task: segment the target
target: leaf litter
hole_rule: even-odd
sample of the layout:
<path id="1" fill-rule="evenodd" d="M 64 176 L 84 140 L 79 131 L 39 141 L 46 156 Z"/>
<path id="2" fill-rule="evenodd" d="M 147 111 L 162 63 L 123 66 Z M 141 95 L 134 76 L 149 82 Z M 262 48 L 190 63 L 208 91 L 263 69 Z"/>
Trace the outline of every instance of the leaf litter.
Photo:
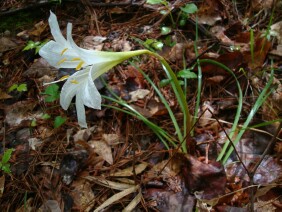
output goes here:
<path id="1" fill-rule="evenodd" d="M 55 7 L 51 4 L 46 8 L 41 9 L 45 17 L 41 20 L 34 20 L 34 27 L 13 29 L 17 32 L 17 37 L 6 31 L 1 34 L 0 45 L 1 68 L 0 79 L 0 118 L 1 127 L 0 136 L 2 140 L 1 153 L 10 148 L 14 149 L 10 160 L 11 166 L 11 174 L 1 173 L 1 210 L 60 211 L 100 211 L 104 210 L 129 211 L 193 211 L 197 209 L 203 211 L 247 210 L 253 204 L 252 208 L 256 211 L 281 211 L 281 132 L 276 136 L 277 140 L 262 159 L 264 152 L 277 130 L 281 116 L 281 25 L 279 21 L 281 5 L 275 1 L 267 1 L 263 4 L 256 1 L 250 1 L 246 8 L 245 1 L 206 0 L 201 3 L 196 3 L 199 15 L 190 14 L 185 26 L 172 26 L 166 35 L 161 34 L 160 26 L 170 25 L 169 14 L 163 15 L 159 11 L 170 9 L 171 15 L 177 15 L 181 7 L 190 2 L 170 1 L 168 5 L 150 4 L 139 1 L 121 6 L 121 10 L 115 10 L 106 2 L 96 6 L 92 1 L 75 4 L 68 1 Z M 267 98 L 251 123 L 251 126 L 272 121 L 273 123 L 247 129 L 227 163 L 223 164 L 216 159 L 230 132 L 238 102 L 234 81 L 223 68 L 210 64 L 202 64 L 203 80 L 201 99 L 200 115 L 195 125 L 194 135 L 185 139 L 189 154 L 181 153 L 177 147 L 167 150 L 154 133 L 140 121 L 122 112 L 107 108 L 100 111 L 86 109 L 87 122 L 91 124 L 91 128 L 83 130 L 79 129 L 75 116 L 76 112 L 73 106 L 66 112 L 59 107 L 56 94 L 42 86 L 42 82 L 48 82 L 61 78 L 60 72 L 70 73 L 74 70 L 57 70 L 49 66 L 32 48 L 27 51 L 22 51 L 31 39 L 34 43 L 41 42 L 50 37 L 47 21 L 49 9 L 55 10 L 61 20 L 60 27 L 66 27 L 66 22 L 74 22 L 74 37 L 84 48 L 113 51 L 126 51 L 144 48 L 138 40 L 145 41 L 149 38 L 164 44 L 163 48 L 157 51 L 170 62 L 176 73 L 194 64 L 197 59 L 194 47 L 196 20 L 198 20 L 199 39 L 197 43 L 200 59 L 212 59 L 227 66 L 235 74 L 239 81 L 244 94 L 242 114 L 240 118 L 239 131 L 247 116 L 252 110 L 252 105 L 270 78 L 269 71 L 272 65 L 275 71 L 271 94 Z M 150 85 L 135 67 L 124 62 L 103 77 L 98 88 L 104 96 L 111 96 L 104 83 L 120 98 L 124 100 L 144 116 L 150 118 L 162 128 L 174 134 L 173 128 L 166 109 Z M 154 83 L 159 84 L 165 77 L 160 65 L 154 58 L 138 58 L 137 62 L 143 71 L 150 76 Z M 178 104 L 169 86 L 165 86 L 160 89 L 179 121 L 184 117 L 179 111 Z M 195 107 L 196 80 L 189 79 L 187 99 L 191 108 Z M 11 86 L 26 83 L 26 91 L 8 91 Z M 68 118 L 57 128 L 53 128 L 55 119 L 59 116 Z M 13 0 L 5 0 L 1 7 L 9 10 L 8 6 L 13 4 Z M 265 34 L 268 30 L 272 41 L 267 40 Z M 255 36 L 251 36 L 250 27 L 254 28 Z M 50 102 L 45 100 L 44 94 L 49 95 Z M 199 73 L 194 66 L 191 73 Z M 95 9 L 95 13 L 89 13 L 89 8 Z M 24 7 L 25 1 L 19 6 Z M 273 18 L 271 9 L 275 12 Z"/>

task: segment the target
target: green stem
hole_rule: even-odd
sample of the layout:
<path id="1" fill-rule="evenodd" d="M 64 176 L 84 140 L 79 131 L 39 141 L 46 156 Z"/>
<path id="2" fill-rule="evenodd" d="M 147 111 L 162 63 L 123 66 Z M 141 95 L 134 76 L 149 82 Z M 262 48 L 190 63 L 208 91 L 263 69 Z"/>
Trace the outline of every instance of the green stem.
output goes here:
<path id="1" fill-rule="evenodd" d="M 272 68 L 271 72 L 271 76 L 268 82 L 263 90 L 260 94 L 254 105 L 249 114 L 247 118 L 239 132 L 236 138 L 233 143 L 235 144 L 233 145 L 237 145 L 237 144 L 240 140 L 254 116 L 260 107 L 267 98 L 272 92 L 272 88 L 269 92 L 269 89 L 272 83 L 273 79 L 274 72 Z M 223 163 L 226 163 L 227 161 L 234 149 L 231 145 L 223 160 Z"/>
<path id="2" fill-rule="evenodd" d="M 197 98 L 195 108 L 194 114 L 194 118 L 192 124 L 194 125 L 196 123 L 199 111 L 200 104 L 201 98 L 202 81 L 202 72 L 199 59 L 198 59 L 197 58 L 198 73 L 198 81 Z M 199 54 L 198 53 L 197 43 L 198 39 L 198 20 L 196 15 L 196 35 L 194 43 L 194 48 L 196 56 L 198 58 Z"/>
<path id="3" fill-rule="evenodd" d="M 175 128 L 179 141 L 181 141 L 183 140 L 183 136 L 181 132 L 181 130 L 176 119 L 174 114 L 169 105 L 167 101 L 153 81 L 138 67 L 135 64 L 131 63 L 145 78 L 151 85 L 152 86 L 166 108 L 169 114 Z"/>
<path id="4" fill-rule="evenodd" d="M 233 71 L 226 66 L 216 61 L 209 59 L 202 59 L 198 62 L 203 63 L 208 63 L 213 64 L 220 67 L 230 73 L 234 78 L 236 82 L 236 84 L 238 88 L 239 94 L 238 101 L 238 105 L 235 117 L 231 131 L 229 135 L 230 139 L 232 140 L 233 137 L 237 128 L 240 116 L 242 110 L 243 100 L 242 90 L 241 89 L 240 84 Z M 227 140 L 224 145 L 217 159 L 217 161 L 223 160 L 222 159 L 229 145 L 230 141 L 228 140 Z"/>
<path id="5" fill-rule="evenodd" d="M 177 145 L 173 140 L 173 138 L 169 135 L 162 129 L 158 126 L 150 121 L 145 117 L 129 105 L 122 100 L 118 100 L 107 96 L 103 96 L 103 98 L 109 100 L 118 104 L 130 110 L 130 111 L 125 110 L 114 106 L 108 105 L 102 105 L 119 111 L 120 111 L 137 118 L 145 123 L 160 139 L 163 142 L 167 149 L 169 149 L 169 146 L 166 141 L 168 141 L 175 147 L 177 147 Z"/>
<path id="6" fill-rule="evenodd" d="M 159 59 L 165 71 L 168 78 L 172 82 L 171 85 L 176 96 L 178 102 L 183 113 L 184 119 L 184 127 L 186 130 L 186 132 L 190 132 L 191 130 L 192 125 L 191 124 L 191 115 L 188 109 L 188 106 L 182 89 L 175 74 L 169 65 L 164 58 L 157 54 L 152 52 L 148 53 L 151 55 L 152 55 L 158 59 Z M 186 154 L 187 152 L 186 142 L 183 142 L 183 140 L 179 141 L 182 143 L 182 149 Z M 184 134 L 184 138 L 186 138 L 186 136 L 188 135 Z"/>

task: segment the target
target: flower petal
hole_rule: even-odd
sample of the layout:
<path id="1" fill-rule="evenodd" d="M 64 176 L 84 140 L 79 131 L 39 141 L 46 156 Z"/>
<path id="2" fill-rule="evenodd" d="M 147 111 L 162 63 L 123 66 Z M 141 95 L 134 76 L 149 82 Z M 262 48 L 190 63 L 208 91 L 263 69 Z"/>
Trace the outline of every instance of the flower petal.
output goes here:
<path id="1" fill-rule="evenodd" d="M 49 64 L 57 68 L 73 68 L 77 67 L 80 62 L 79 60 L 73 60 L 79 56 L 71 49 L 68 49 L 62 56 L 62 51 L 64 50 L 63 46 L 56 42 L 51 40 L 42 47 L 39 52 L 39 55 L 45 59 L 46 59 Z"/>
<path id="2" fill-rule="evenodd" d="M 68 46 L 67 40 L 64 37 L 61 32 L 57 19 L 56 15 L 51 11 L 50 11 L 49 24 L 51 31 L 51 35 L 52 33 L 54 40 L 55 38 L 55 41 L 66 47 Z"/>
<path id="3" fill-rule="evenodd" d="M 118 64 L 127 59 L 134 56 L 140 55 L 146 53 L 148 53 L 148 50 L 140 50 L 125 52 L 107 52 L 103 51 L 89 50 L 78 47 L 74 41 L 71 34 L 72 29 L 72 25 L 73 24 L 69 23 L 67 29 L 67 39 L 71 47 L 79 56 L 87 65 L 94 64 L 109 62 L 114 62 L 115 60 L 116 64 Z"/>
<path id="4" fill-rule="evenodd" d="M 91 70 L 87 78 L 87 83 L 83 85 L 83 88 L 81 94 L 84 105 L 85 105 L 94 109 L 101 109 L 101 96 L 96 87 L 93 80 L 91 74 Z M 91 69 L 92 70 L 94 67 L 91 68 Z"/>
<path id="5" fill-rule="evenodd" d="M 65 83 L 62 88 L 60 98 L 60 103 L 63 109 L 67 110 L 72 100 L 75 95 L 79 97 L 82 101 L 83 104 L 94 109 L 101 109 L 101 97 L 93 81 L 95 81 L 94 80 L 91 75 L 92 75 L 92 71 L 94 70 L 94 66 L 90 67 L 88 67 L 71 75 Z"/>
<path id="6" fill-rule="evenodd" d="M 60 102 L 61 106 L 66 110 L 69 106 L 74 96 L 76 96 L 76 105 L 77 115 L 78 121 L 80 126 L 83 127 L 87 128 L 86 120 L 85 115 L 85 110 L 84 105 L 96 109 L 101 109 L 101 97 L 95 85 L 91 76 L 91 71 L 89 70 L 95 69 L 92 67 L 88 67 L 76 73 L 69 77 L 67 81 L 64 85 L 61 91 Z"/>
<path id="7" fill-rule="evenodd" d="M 80 127 L 85 128 L 87 128 L 86 117 L 85 112 L 85 108 L 82 100 L 79 94 L 78 96 L 77 94 L 76 99 L 76 106 L 77 116 L 78 122 L 80 126 Z"/>
<path id="8" fill-rule="evenodd" d="M 59 42 L 55 42 L 51 40 L 40 49 L 39 54 L 39 55 L 47 60 L 49 64 L 57 68 L 75 68 L 79 69 L 89 65 L 82 60 L 77 52 L 73 49 L 72 48 L 68 40 L 67 42 L 61 33 L 57 33 L 57 30 L 59 30 L 59 28 L 56 17 L 53 13 L 50 16 L 51 21 L 52 25 L 49 26 L 51 26 L 51 30 L 53 35 L 56 34 L 57 39 L 55 40 L 62 40 Z M 67 26 L 68 37 L 71 37 L 72 24 L 69 23 Z M 72 38 L 71 41 L 73 42 Z"/>
<path id="9" fill-rule="evenodd" d="M 87 68 L 77 72 L 70 76 L 63 86 L 61 90 L 60 99 L 60 103 L 63 109 L 67 110 L 74 96 L 78 93 L 79 89 L 83 86 L 83 84 L 87 82 L 88 74 L 90 70 L 90 67 Z M 77 80 L 78 84 L 74 83 L 75 80 L 76 82 Z"/>

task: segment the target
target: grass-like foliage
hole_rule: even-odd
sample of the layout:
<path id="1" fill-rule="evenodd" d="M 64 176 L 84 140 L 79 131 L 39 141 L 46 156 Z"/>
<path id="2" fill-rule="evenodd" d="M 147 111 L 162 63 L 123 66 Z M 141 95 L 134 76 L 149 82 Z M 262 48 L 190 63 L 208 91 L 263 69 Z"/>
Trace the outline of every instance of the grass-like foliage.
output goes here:
<path id="1" fill-rule="evenodd" d="M 142 121 L 154 132 L 168 149 L 170 148 L 170 143 L 173 147 L 177 147 L 181 142 L 181 148 L 183 152 L 187 152 L 186 144 L 183 140 L 187 137 L 187 133 L 191 133 L 192 121 L 191 114 L 190 114 L 185 96 L 182 88 L 177 77 L 167 62 L 161 56 L 157 54 L 152 52 L 151 55 L 157 57 L 160 61 L 167 76 L 171 83 L 172 88 L 179 104 L 181 110 L 183 114 L 183 125 L 179 125 L 178 121 L 177 121 L 175 116 L 167 101 L 156 84 L 152 81 L 148 75 L 146 74 L 138 67 L 132 62 L 131 63 L 144 77 L 150 84 L 166 108 L 175 129 L 176 135 L 177 135 L 177 139 L 172 135 L 171 135 L 163 129 L 142 115 L 126 102 L 119 97 L 113 92 L 109 89 L 113 97 L 102 96 L 104 98 L 120 105 L 126 109 L 119 108 L 115 106 L 109 105 L 104 105 L 104 106 L 118 110 L 126 113 L 133 116 Z"/>

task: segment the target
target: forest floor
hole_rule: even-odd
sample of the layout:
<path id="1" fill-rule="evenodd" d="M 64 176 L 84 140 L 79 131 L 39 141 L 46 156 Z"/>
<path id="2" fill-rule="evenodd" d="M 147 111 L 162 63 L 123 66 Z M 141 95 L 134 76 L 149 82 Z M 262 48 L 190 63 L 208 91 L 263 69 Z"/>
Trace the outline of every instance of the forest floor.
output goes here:
<path id="1" fill-rule="evenodd" d="M 243 1 L 214 0 L 192 1 L 138 0 L 96 1 L 90 0 L 30 1 L 3 0 L 0 4 L 0 135 L 1 142 L 0 149 L 0 211 L 246 211 L 282 211 L 282 143 L 281 122 L 282 84 L 282 1 L 268 0 L 264 1 L 254 0 Z M 94 81 L 103 98 L 101 111 L 86 107 L 87 129 L 80 128 L 74 100 L 66 111 L 60 105 L 60 91 L 64 83 L 64 76 L 75 74 L 75 68 L 56 69 L 37 53 L 46 42 L 53 39 L 48 22 L 51 10 L 57 17 L 60 28 L 65 37 L 68 22 L 73 24 L 72 37 L 81 48 L 100 51 L 123 52 L 148 48 L 153 54 L 136 56 L 120 63 Z"/>

